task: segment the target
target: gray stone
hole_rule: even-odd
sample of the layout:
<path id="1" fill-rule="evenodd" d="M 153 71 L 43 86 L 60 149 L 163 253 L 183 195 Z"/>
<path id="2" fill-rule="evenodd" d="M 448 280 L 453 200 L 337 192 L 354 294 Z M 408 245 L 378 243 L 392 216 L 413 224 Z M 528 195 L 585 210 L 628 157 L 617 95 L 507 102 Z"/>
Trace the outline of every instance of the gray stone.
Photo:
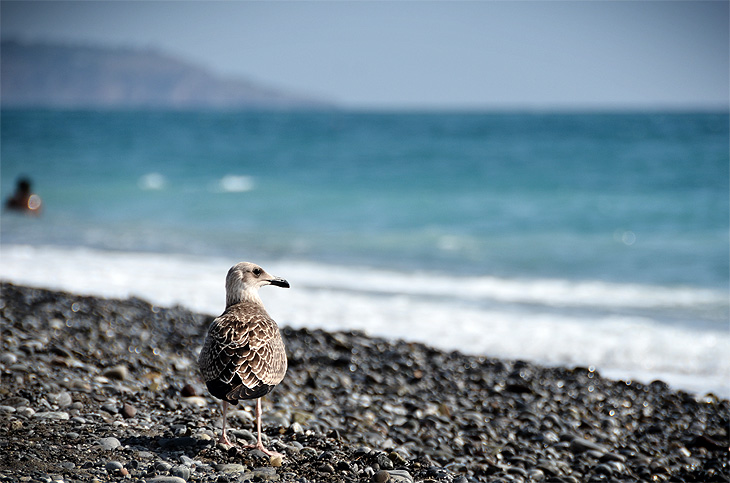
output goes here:
<path id="1" fill-rule="evenodd" d="M 613 476 L 613 468 L 607 464 L 603 463 L 596 466 L 595 468 L 595 472 L 603 474 L 609 477 Z"/>
<path id="2" fill-rule="evenodd" d="M 407 460 L 403 455 L 396 451 L 392 451 L 394 452 L 389 453 L 388 458 L 392 461 L 394 465 L 399 465 L 401 466 L 407 464 Z"/>
<path id="3" fill-rule="evenodd" d="M 530 469 L 532 470 L 528 470 L 528 477 L 529 477 L 531 481 L 541 481 L 545 480 L 546 476 L 542 470 L 538 469 Z"/>
<path id="4" fill-rule="evenodd" d="M 243 429 L 233 429 L 228 431 L 228 436 L 234 436 L 240 440 L 244 440 L 254 442 L 258 439 L 256 437 L 251 431 Z M 262 435 L 262 440 L 265 440 L 264 435 Z"/>
<path id="5" fill-rule="evenodd" d="M 285 450 L 289 453 L 294 453 L 292 454 L 299 453 L 303 448 L 303 447 L 300 442 L 295 441 L 285 447 Z"/>
<path id="6" fill-rule="evenodd" d="M 394 467 L 393 463 L 386 455 L 382 454 L 378 454 L 376 458 L 376 462 L 377 462 L 381 469 L 388 470 L 392 470 Z"/>
<path id="7" fill-rule="evenodd" d="M 110 473 L 123 469 L 123 464 L 117 461 L 110 461 L 106 463 L 105 467 L 106 471 Z"/>
<path id="8" fill-rule="evenodd" d="M 34 416 L 36 414 L 35 410 L 29 407 L 23 407 L 19 409 L 18 410 L 17 414 L 22 417 L 26 418 L 30 418 Z"/>
<path id="9" fill-rule="evenodd" d="M 115 415 L 113 414 L 118 414 L 119 410 L 116 403 L 110 401 L 106 403 L 101 406 L 102 409 L 110 414 Z"/>
<path id="10" fill-rule="evenodd" d="M 572 452 L 577 453 L 582 453 L 588 451 L 596 451 L 600 453 L 604 454 L 609 452 L 609 448 L 595 442 L 586 439 L 580 438 L 574 438 L 570 443 L 570 448 Z"/>
<path id="11" fill-rule="evenodd" d="M 120 441 L 114 437 L 106 437 L 101 439 L 96 443 L 104 450 L 110 451 L 119 448 L 121 445 Z"/>
<path id="12" fill-rule="evenodd" d="M 265 481 L 276 481 L 280 478 L 276 472 L 275 468 L 267 467 L 260 467 L 262 468 L 257 468 L 252 471 L 254 478 L 259 478 Z"/>
<path id="13" fill-rule="evenodd" d="M 178 465 L 171 468 L 170 473 L 173 476 L 179 477 L 185 480 L 189 479 L 191 473 L 190 468 L 184 465 Z"/>
<path id="14" fill-rule="evenodd" d="M 42 412 L 37 412 L 32 416 L 37 419 L 58 420 L 67 420 L 71 417 L 67 412 L 61 411 L 44 411 Z"/>
<path id="15" fill-rule="evenodd" d="M 119 365 L 106 369 L 102 374 L 106 377 L 110 379 L 122 380 L 126 380 L 129 376 L 128 368 L 124 365 Z"/>
<path id="16" fill-rule="evenodd" d="M 246 466 L 240 464 L 231 463 L 227 464 L 215 464 L 214 469 L 218 472 L 229 474 L 233 474 L 243 472 L 247 470 Z"/>
<path id="17" fill-rule="evenodd" d="M 16 412 L 16 408 L 12 406 L 10 406 L 0 405 L 0 415 L 8 415 Z"/>
<path id="18" fill-rule="evenodd" d="M 369 454 L 372 450 L 370 447 L 366 446 L 360 446 L 355 450 L 355 454 L 356 456 L 360 456 Z"/>
<path id="19" fill-rule="evenodd" d="M 59 394 L 55 395 L 54 400 L 55 404 L 60 408 L 64 408 L 70 406 L 73 402 L 71 395 L 67 392 L 64 391 Z"/>
<path id="20" fill-rule="evenodd" d="M 28 407 L 30 404 L 29 400 L 22 397 L 14 396 L 8 398 L 4 400 L 4 404 L 14 407 L 17 409 L 24 407 Z"/>
<path id="21" fill-rule="evenodd" d="M 16 355 L 12 353 L 7 352 L 0 355 L 0 364 L 5 364 L 3 365 L 9 366 L 16 363 L 18 359 Z"/>
<path id="22" fill-rule="evenodd" d="M 607 452 L 601 459 L 603 461 L 614 461 L 622 463 L 626 462 L 626 457 L 620 454 L 611 452 Z"/>
<path id="23" fill-rule="evenodd" d="M 388 473 L 390 477 L 390 481 L 397 483 L 412 483 L 414 482 L 413 478 L 410 473 L 404 470 L 390 470 L 386 473 Z"/>

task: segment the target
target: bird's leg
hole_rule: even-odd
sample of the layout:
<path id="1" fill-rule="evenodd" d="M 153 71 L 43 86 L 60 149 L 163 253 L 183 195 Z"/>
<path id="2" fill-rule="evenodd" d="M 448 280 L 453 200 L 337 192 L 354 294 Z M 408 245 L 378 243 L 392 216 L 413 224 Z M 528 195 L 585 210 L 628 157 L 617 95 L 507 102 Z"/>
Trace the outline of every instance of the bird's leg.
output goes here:
<path id="1" fill-rule="evenodd" d="M 223 409 L 222 418 L 222 431 L 221 435 L 219 439 L 219 443 L 231 446 L 231 442 L 228 439 L 226 435 L 226 426 L 227 412 L 228 402 L 224 400 L 222 404 Z"/>
<path id="2" fill-rule="evenodd" d="M 244 448 L 255 448 L 270 456 L 279 456 L 284 457 L 281 454 L 267 449 L 263 445 L 261 435 L 262 431 L 261 414 L 262 416 L 261 402 L 261 398 L 257 398 L 256 411 L 257 437 L 257 443 L 254 445 L 249 445 Z"/>

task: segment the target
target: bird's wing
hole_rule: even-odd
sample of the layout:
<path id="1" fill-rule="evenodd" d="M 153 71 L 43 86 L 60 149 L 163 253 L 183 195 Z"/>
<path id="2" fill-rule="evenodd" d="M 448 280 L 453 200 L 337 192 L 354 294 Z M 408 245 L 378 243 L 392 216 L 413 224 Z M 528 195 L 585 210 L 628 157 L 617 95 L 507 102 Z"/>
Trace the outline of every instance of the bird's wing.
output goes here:
<path id="1" fill-rule="evenodd" d="M 266 313 L 262 318 L 252 326 L 249 337 L 250 350 L 246 360 L 252 374 L 263 383 L 272 386 L 278 384 L 284 377 L 287 367 L 287 362 L 285 350 L 279 330 L 275 322 Z"/>
<path id="2" fill-rule="evenodd" d="M 263 384 L 276 385 L 281 381 L 286 371 L 286 355 L 278 328 L 265 311 L 247 311 L 240 307 L 216 318 L 212 324 L 199 358 L 201 372 L 206 381 L 219 380 L 227 384 L 235 383 L 234 379 L 237 375 L 246 388 L 253 389 Z"/>
<path id="3" fill-rule="evenodd" d="M 244 360 L 245 355 L 248 351 L 248 333 L 245 322 L 240 319 L 230 312 L 226 312 L 215 319 L 209 328 L 208 333 L 199 357 L 199 364 L 202 375 L 206 381 L 219 380 L 230 383 L 238 369 Z"/>

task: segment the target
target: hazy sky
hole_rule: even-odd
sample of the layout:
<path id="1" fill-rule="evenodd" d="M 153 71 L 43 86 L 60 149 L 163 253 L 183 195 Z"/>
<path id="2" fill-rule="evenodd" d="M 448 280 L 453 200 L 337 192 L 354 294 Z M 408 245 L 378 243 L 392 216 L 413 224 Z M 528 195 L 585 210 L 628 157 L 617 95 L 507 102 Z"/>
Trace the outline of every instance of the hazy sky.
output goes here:
<path id="1" fill-rule="evenodd" d="M 727 107 L 730 88 L 729 3 L 725 1 L 471 1 L 289 2 L 253 1 L 189 2 L 1 1 L 0 6 L 2 37 L 30 40 L 59 40 L 119 46 L 151 47 L 199 64 L 223 75 L 240 76 L 333 100 L 352 107 L 574 108 L 595 107 Z"/>

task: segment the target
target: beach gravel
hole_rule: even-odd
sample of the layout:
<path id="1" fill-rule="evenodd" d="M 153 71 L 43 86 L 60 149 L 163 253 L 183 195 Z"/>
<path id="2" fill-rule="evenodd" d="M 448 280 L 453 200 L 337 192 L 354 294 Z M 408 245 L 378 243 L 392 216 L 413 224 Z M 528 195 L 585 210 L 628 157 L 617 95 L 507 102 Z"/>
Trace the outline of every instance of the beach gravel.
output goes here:
<path id="1" fill-rule="evenodd" d="M 590 368 L 544 367 L 532 363 L 445 352 L 420 344 L 369 337 L 357 332 L 337 332 L 281 327 L 289 359 L 288 377 L 264 400 L 264 444 L 285 456 L 275 460 L 260 452 L 219 445 L 220 404 L 209 396 L 197 372 L 196 357 L 212 318 L 179 307 L 161 308 L 139 299 L 113 300 L 38 289 L 3 283 L 0 303 L 0 481 L 17 482 L 126 481 L 167 482 L 450 482 L 719 481 L 730 482 L 730 402 L 712 395 L 694 395 L 674 390 L 659 380 L 648 384 L 606 379 Z M 253 404 L 243 403 L 229 412 L 230 438 L 240 445 L 254 441 Z"/>

